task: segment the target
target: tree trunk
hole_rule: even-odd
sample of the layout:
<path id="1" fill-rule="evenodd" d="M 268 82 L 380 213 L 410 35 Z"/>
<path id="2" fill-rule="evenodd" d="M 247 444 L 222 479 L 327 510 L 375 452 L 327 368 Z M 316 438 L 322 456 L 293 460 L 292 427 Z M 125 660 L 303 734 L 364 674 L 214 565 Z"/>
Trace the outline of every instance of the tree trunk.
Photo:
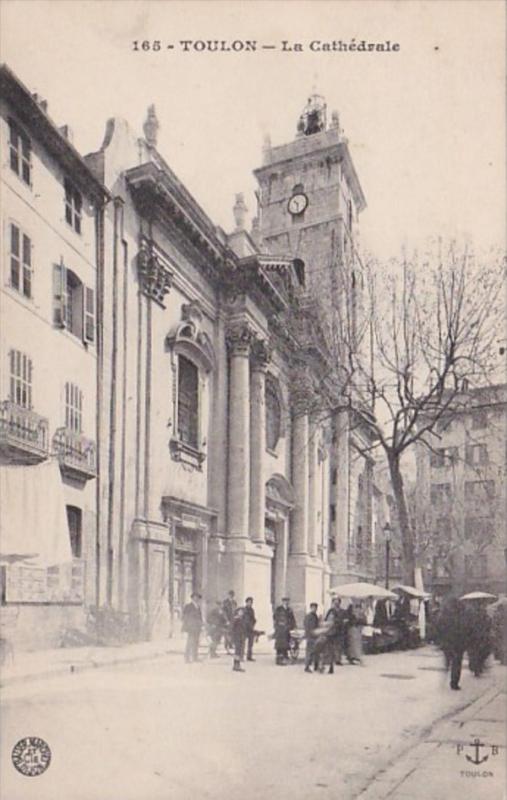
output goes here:
<path id="1" fill-rule="evenodd" d="M 388 459 L 391 483 L 395 500 L 401 541 L 403 561 L 403 579 L 406 584 L 410 585 L 414 585 L 414 572 L 416 564 L 415 539 L 408 511 L 404 490 L 403 480 L 400 468 L 400 456 L 396 453 L 388 453 Z"/>

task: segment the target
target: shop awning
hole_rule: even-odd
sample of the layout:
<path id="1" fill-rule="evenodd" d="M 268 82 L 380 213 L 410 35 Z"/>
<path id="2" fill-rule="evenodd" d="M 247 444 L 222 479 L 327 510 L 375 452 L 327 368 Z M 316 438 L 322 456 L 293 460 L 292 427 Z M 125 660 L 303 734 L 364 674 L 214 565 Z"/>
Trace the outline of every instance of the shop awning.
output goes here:
<path id="1" fill-rule="evenodd" d="M 58 462 L 52 459 L 39 465 L 20 466 L 6 465 L 0 467 L 0 562 L 5 564 L 22 561 L 28 565 L 41 566 L 53 566 L 72 561 L 72 557 L 63 486 Z"/>

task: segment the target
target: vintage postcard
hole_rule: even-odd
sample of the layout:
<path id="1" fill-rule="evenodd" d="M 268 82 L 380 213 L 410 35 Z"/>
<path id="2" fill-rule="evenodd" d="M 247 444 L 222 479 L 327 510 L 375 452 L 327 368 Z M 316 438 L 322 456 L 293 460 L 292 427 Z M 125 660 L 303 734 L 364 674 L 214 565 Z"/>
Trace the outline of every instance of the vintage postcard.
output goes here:
<path id="1" fill-rule="evenodd" d="M 502 800 L 506 782 L 507 572 L 507 447 L 505 4 L 498 0 L 0 0 L 0 589 L 1 795 L 4 800 L 258 800 Z"/>

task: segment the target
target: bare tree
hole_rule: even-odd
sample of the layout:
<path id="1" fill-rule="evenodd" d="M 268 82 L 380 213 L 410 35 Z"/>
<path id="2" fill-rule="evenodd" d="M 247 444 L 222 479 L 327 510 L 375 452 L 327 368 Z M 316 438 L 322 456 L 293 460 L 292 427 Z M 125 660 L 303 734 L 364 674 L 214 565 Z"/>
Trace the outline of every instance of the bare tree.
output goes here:
<path id="1" fill-rule="evenodd" d="M 505 265 L 497 255 L 486 264 L 479 263 L 470 249 L 450 245 L 445 250 L 441 244 L 424 258 L 419 255 L 383 265 L 371 259 L 361 265 L 357 257 L 344 266 L 334 291 L 325 300 L 312 298 L 310 317 L 323 316 L 327 355 L 327 368 L 322 379 L 322 411 L 350 408 L 349 418 L 370 429 L 375 446 L 383 449 L 387 461 L 401 538 L 405 581 L 412 583 L 419 556 L 413 515 L 409 513 L 401 460 L 418 443 L 433 449 L 439 420 L 459 412 L 464 402 L 463 390 L 473 386 L 490 384 L 498 361 L 498 343 L 502 335 Z M 297 328 L 302 325 L 299 314 Z"/>

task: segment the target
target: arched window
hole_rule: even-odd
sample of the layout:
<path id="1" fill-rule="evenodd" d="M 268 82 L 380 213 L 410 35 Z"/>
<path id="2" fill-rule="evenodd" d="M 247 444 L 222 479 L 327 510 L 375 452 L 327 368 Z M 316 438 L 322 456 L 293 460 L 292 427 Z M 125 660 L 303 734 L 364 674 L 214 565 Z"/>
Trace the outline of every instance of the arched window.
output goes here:
<path id="1" fill-rule="evenodd" d="M 177 421 L 178 437 L 180 441 L 197 449 L 198 445 L 199 415 L 199 375 L 197 366 L 183 355 L 178 355 L 178 384 L 177 407 Z"/>
<path id="2" fill-rule="evenodd" d="M 181 313 L 182 320 L 166 337 L 166 348 L 171 354 L 171 367 L 173 372 L 172 417 L 173 433 L 169 444 L 172 458 L 200 470 L 205 459 L 204 448 L 206 444 L 209 396 L 207 386 L 207 376 L 215 367 L 216 362 L 212 344 L 207 334 L 201 329 L 202 313 L 200 306 L 195 300 L 183 305 Z"/>
<path id="3" fill-rule="evenodd" d="M 266 447 L 270 450 L 275 450 L 279 440 L 281 432 L 281 406 L 276 386 L 273 381 L 268 379 L 266 382 L 265 400 L 266 404 Z"/>

